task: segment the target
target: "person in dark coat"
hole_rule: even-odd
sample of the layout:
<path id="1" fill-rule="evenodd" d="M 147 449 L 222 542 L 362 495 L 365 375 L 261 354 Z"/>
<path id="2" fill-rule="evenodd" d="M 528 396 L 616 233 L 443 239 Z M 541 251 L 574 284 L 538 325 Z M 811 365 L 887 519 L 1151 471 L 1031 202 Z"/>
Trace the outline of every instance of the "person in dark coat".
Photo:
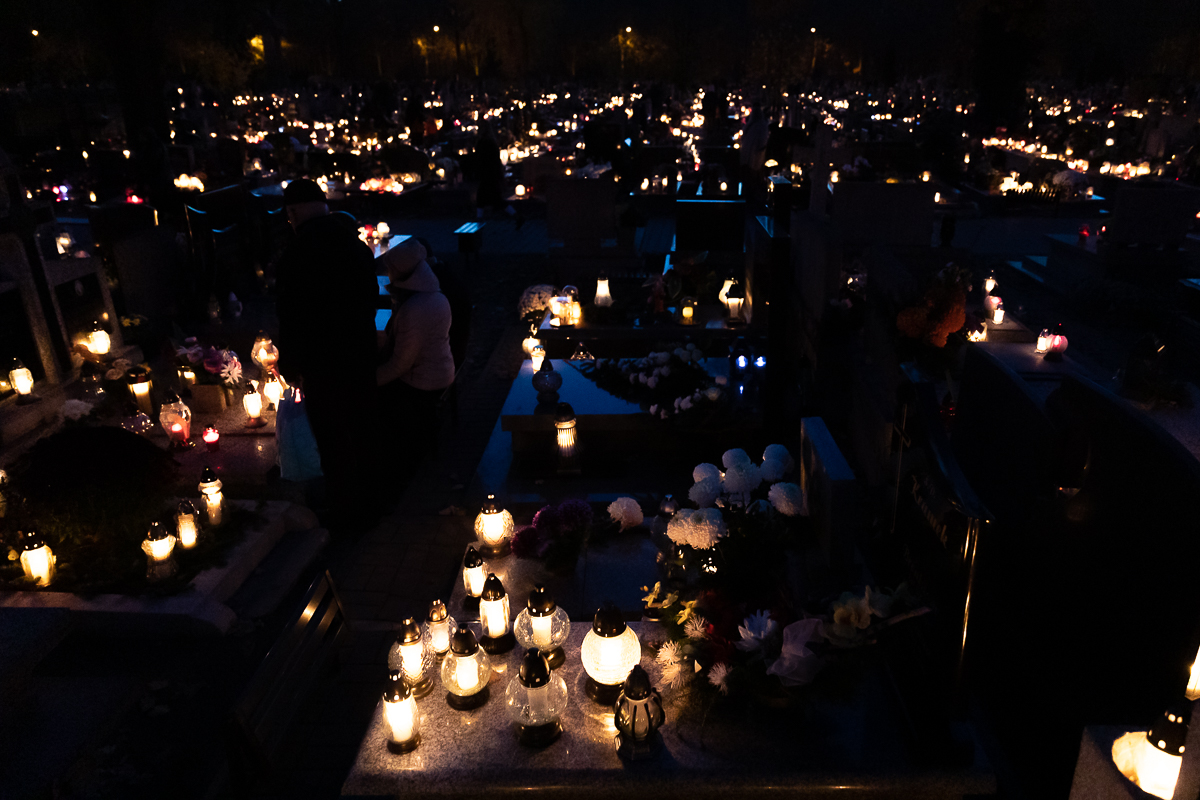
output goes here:
<path id="1" fill-rule="evenodd" d="M 283 202 L 296 235 L 285 250 L 278 265 L 277 292 L 279 371 L 287 381 L 301 386 L 311 428 L 319 450 L 326 484 L 328 510 L 332 524 L 359 527 L 370 522 L 377 510 L 373 483 L 376 463 L 371 432 L 376 416 L 375 354 L 375 309 L 378 287 L 372 250 L 358 239 L 354 228 L 329 211 L 324 193 L 313 180 L 292 181 L 285 189 Z"/>

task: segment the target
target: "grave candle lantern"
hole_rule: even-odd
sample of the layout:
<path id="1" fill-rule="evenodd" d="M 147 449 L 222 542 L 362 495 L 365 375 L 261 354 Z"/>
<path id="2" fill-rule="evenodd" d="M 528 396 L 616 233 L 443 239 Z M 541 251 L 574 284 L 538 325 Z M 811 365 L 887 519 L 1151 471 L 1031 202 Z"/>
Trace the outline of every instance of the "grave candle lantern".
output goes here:
<path id="1" fill-rule="evenodd" d="M 389 675 L 389 684 L 383 695 L 383 712 L 387 727 L 388 735 L 387 747 L 389 751 L 398 754 L 413 751 L 418 745 L 420 740 L 419 731 L 419 715 L 414 696 L 399 670 L 390 670 Z"/>
<path id="2" fill-rule="evenodd" d="M 1125 734 L 1116 740 L 1112 747 L 1113 761 L 1121 773 L 1145 792 L 1165 800 L 1170 800 L 1173 796 L 1180 771 L 1190 716 L 1190 706 L 1181 706 L 1169 708 L 1149 731 L 1136 731 Z"/>
<path id="3" fill-rule="evenodd" d="M 272 370 L 277 362 L 279 355 L 278 350 L 273 344 L 271 339 L 264 333 L 261 332 L 256 339 L 251 351 L 252 360 L 263 370 L 268 372 Z"/>
<path id="4" fill-rule="evenodd" d="M 176 449 L 189 446 L 190 432 L 190 426 L 192 415 L 188 406 L 173 392 L 168 392 L 164 398 L 164 402 L 160 410 L 159 421 L 168 438 L 171 446 Z"/>
<path id="5" fill-rule="evenodd" d="M 686 297 L 682 299 L 680 308 L 681 322 L 685 325 L 691 325 L 695 324 L 695 315 L 698 302 L 694 297 Z"/>
<path id="6" fill-rule="evenodd" d="M 222 524 L 223 516 L 223 505 L 222 482 L 215 475 L 210 467 L 206 466 L 203 470 L 198 488 L 202 494 L 205 503 L 209 525 L 218 526 Z"/>
<path id="7" fill-rule="evenodd" d="M 272 374 L 263 385 L 263 393 L 273 408 L 278 409 L 279 405 L 284 389 L 282 382 Z"/>
<path id="8" fill-rule="evenodd" d="M 178 370 L 178 375 L 181 389 L 186 389 L 194 386 L 196 382 L 194 369 L 190 366 L 181 366 Z"/>
<path id="9" fill-rule="evenodd" d="M 512 515 L 506 510 L 497 506 L 495 495 L 489 494 L 480 512 L 475 519 L 475 532 L 478 538 L 478 548 L 486 558 L 495 558 L 507 554 L 514 526 Z"/>
<path id="10" fill-rule="evenodd" d="M 532 370 L 536 373 L 541 369 L 543 361 L 545 360 L 546 352 L 545 348 L 540 344 L 536 344 L 531 351 L 531 360 Z"/>
<path id="11" fill-rule="evenodd" d="M 998 325 L 1002 324 L 1005 316 L 1005 310 L 1002 302 L 997 302 L 997 303 L 993 311 L 993 318 L 992 320 L 993 324 Z"/>
<path id="12" fill-rule="evenodd" d="M 111 346 L 111 337 L 102 327 L 98 321 L 94 321 L 86 339 L 86 347 L 93 355 L 102 356 L 106 355 L 110 352 Z"/>
<path id="13" fill-rule="evenodd" d="M 32 401 L 32 390 L 34 383 L 32 372 L 18 359 L 13 359 L 8 372 L 8 383 L 17 395 L 19 404 L 24 404 Z"/>
<path id="14" fill-rule="evenodd" d="M 511 630 L 509 598 L 499 578 L 493 573 L 489 573 L 480 596 L 480 620 L 483 633 L 480 645 L 490 654 L 498 654 L 510 651 L 516 642 Z"/>
<path id="15" fill-rule="evenodd" d="M 601 272 L 597 280 L 597 287 L 594 301 L 594 305 L 601 307 L 610 307 L 613 303 L 613 299 L 610 292 L 609 280 L 605 272 Z"/>
<path id="16" fill-rule="evenodd" d="M 389 651 L 388 660 L 389 669 L 401 671 L 405 682 L 416 697 L 426 696 L 432 688 L 432 680 L 429 673 L 432 665 L 432 652 L 427 646 L 426 639 L 422 634 L 419 623 L 411 616 L 403 620 L 401 629 Z"/>
<path id="17" fill-rule="evenodd" d="M 989 274 L 989 276 L 985 279 L 984 286 L 985 293 L 990 295 L 998 284 L 993 274 Z"/>
<path id="18" fill-rule="evenodd" d="M 559 471 L 572 471 L 577 469 L 576 459 L 577 441 L 577 420 L 571 405 L 567 403 L 559 403 L 555 419 L 556 438 L 559 457 Z"/>
<path id="19" fill-rule="evenodd" d="M 1062 359 L 1062 355 L 1067 349 L 1068 345 L 1068 341 L 1066 336 L 1062 334 L 1062 324 L 1058 323 L 1050 337 L 1048 350 L 1046 358 L 1055 361 Z"/>
<path id="20" fill-rule="evenodd" d="M 25 577 L 35 581 L 36 586 L 47 587 L 53 578 L 53 573 L 56 562 L 56 558 L 52 550 L 41 535 L 35 532 L 24 533 L 21 543 L 20 563 Z"/>
<path id="21" fill-rule="evenodd" d="M 486 703 L 489 696 L 488 684 L 491 674 L 490 660 L 487 653 L 479 646 L 473 633 L 464 625 L 460 624 L 450 640 L 450 649 L 441 666 L 441 680 L 447 691 L 447 703 L 458 711 L 476 708 Z"/>
<path id="22" fill-rule="evenodd" d="M 248 428 L 255 428 L 264 426 L 267 423 L 261 418 L 262 410 L 262 395 L 252 386 L 248 386 L 242 398 L 244 408 L 248 416 L 248 421 L 244 424 Z"/>
<path id="23" fill-rule="evenodd" d="M 525 354 L 532 356 L 534 348 L 539 345 L 539 340 L 537 337 L 537 325 L 531 325 L 529 336 L 522 341 L 522 349 Z"/>
<path id="24" fill-rule="evenodd" d="M 67 231 L 62 231 L 55 236 L 56 248 L 59 255 L 70 255 L 74 244 L 73 236 Z"/>
<path id="25" fill-rule="evenodd" d="M 742 320 L 742 314 L 745 301 L 745 289 L 739 282 L 734 281 L 729 289 L 726 293 L 726 304 L 729 314 L 729 321 L 733 324 L 739 324 Z"/>
<path id="26" fill-rule="evenodd" d="M 1048 329 L 1043 329 L 1038 337 L 1036 347 L 1036 352 L 1041 353 L 1045 353 L 1048 351 L 1050 343 L 1051 335 Z"/>
<path id="27" fill-rule="evenodd" d="M 220 435 L 218 429 L 212 426 L 205 428 L 202 434 L 202 438 L 205 443 L 206 447 L 209 452 L 215 452 L 219 451 L 220 443 L 219 445 Z"/>
<path id="28" fill-rule="evenodd" d="M 138 408 L 148 415 L 152 414 L 152 407 L 150 395 L 152 383 L 149 370 L 143 367 L 137 366 L 127 371 L 126 378 L 134 402 Z"/>
<path id="29" fill-rule="evenodd" d="M 1198 652 L 1196 659 L 1190 669 L 1189 678 L 1185 693 L 1187 701 L 1194 701 L 1200 698 L 1200 652 Z"/>
<path id="30" fill-rule="evenodd" d="M 447 606 L 439 599 L 431 604 L 425 629 L 425 633 L 428 640 L 428 646 L 436 658 L 442 659 L 449 650 L 451 633 L 455 628 L 456 624 L 454 619 L 448 615 Z"/>
<path id="31" fill-rule="evenodd" d="M 544 747 L 556 741 L 562 734 L 560 718 L 567 705 L 567 687 L 562 677 L 552 672 L 544 656 L 534 647 L 526 651 L 517 674 L 511 679 L 506 692 L 506 707 L 518 730 L 518 741 L 523 745 L 533 747 Z"/>
<path id="32" fill-rule="evenodd" d="M 640 665 L 635 665 L 626 679 L 614 708 L 614 723 L 618 731 L 616 742 L 618 755 L 635 760 L 650 754 L 656 749 L 656 732 L 663 724 L 665 717 L 659 692 L 652 686 L 648 675 Z"/>
<path id="33" fill-rule="evenodd" d="M 566 661 L 562 647 L 570 633 L 570 622 L 567 612 L 556 604 L 553 598 L 544 586 L 537 585 L 528 597 L 527 606 L 518 616 L 514 625 L 514 633 L 519 643 L 525 648 L 537 648 L 546 658 L 551 669 L 557 669 Z"/>
<path id="34" fill-rule="evenodd" d="M 635 632 L 626 625 L 620 611 L 611 603 L 607 603 L 595 614 L 592 629 L 587 632 L 581 647 L 581 660 L 588 677 L 584 688 L 589 697 L 603 705 L 610 705 L 616 701 L 623 683 L 632 669 L 640 660 L 641 653 L 639 640 Z"/>
<path id="35" fill-rule="evenodd" d="M 164 528 L 158 521 L 151 523 L 147 536 L 141 543 L 141 548 L 147 557 L 147 581 L 154 582 L 170 577 L 176 572 L 176 564 L 172 557 L 177 538 Z"/>
<path id="36" fill-rule="evenodd" d="M 177 536 L 179 545 L 185 549 L 191 549 L 197 543 L 198 533 L 198 516 L 196 508 L 191 501 L 184 499 L 179 504 L 176 517 L 177 527 Z"/>
<path id="37" fill-rule="evenodd" d="M 466 595 L 464 606 L 467 610 L 478 610 L 480 599 L 486 579 L 486 573 L 484 569 L 484 560 L 474 546 L 469 546 L 466 552 L 463 563 L 463 578 Z"/>

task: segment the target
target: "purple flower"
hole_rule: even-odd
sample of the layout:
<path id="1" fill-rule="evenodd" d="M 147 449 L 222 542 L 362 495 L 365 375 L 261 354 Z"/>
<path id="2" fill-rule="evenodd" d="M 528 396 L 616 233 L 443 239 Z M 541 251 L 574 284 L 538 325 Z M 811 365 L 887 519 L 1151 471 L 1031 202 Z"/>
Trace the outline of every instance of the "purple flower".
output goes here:
<path id="1" fill-rule="evenodd" d="M 525 526 L 516 532 L 513 536 L 511 542 L 511 546 L 513 554 L 520 558 L 528 558 L 534 556 L 539 548 L 540 538 L 537 530 L 532 526 Z"/>
<path id="2" fill-rule="evenodd" d="M 577 499 L 570 499 L 559 505 L 558 511 L 562 526 L 564 531 L 578 531 L 585 530 L 590 527 L 593 517 L 593 510 L 587 502 Z"/>
<path id="3" fill-rule="evenodd" d="M 552 506 L 547 505 L 537 512 L 533 518 L 532 524 L 543 537 L 557 536 L 561 529 L 561 520 L 558 509 Z"/>

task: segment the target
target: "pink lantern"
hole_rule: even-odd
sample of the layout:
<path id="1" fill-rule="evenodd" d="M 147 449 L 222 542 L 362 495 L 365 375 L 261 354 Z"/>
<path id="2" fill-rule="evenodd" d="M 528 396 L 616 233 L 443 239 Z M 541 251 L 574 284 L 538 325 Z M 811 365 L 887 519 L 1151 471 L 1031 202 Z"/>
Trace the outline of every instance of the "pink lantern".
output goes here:
<path id="1" fill-rule="evenodd" d="M 1062 334 L 1062 324 L 1058 323 L 1055 327 L 1053 332 L 1050 336 L 1048 350 L 1045 358 L 1056 361 L 1062 359 L 1062 354 L 1067 350 L 1068 344 L 1068 340 L 1066 336 Z"/>

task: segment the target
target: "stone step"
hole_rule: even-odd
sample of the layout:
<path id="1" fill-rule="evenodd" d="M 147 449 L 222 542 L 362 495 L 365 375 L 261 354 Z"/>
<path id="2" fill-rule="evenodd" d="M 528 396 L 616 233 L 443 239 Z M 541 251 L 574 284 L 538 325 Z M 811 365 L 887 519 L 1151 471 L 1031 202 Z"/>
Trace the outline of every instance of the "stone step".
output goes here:
<path id="1" fill-rule="evenodd" d="M 276 610 L 329 542 L 330 538 L 328 531 L 319 528 L 305 531 L 287 533 L 227 602 L 240 619 L 256 619 L 266 616 Z"/>

